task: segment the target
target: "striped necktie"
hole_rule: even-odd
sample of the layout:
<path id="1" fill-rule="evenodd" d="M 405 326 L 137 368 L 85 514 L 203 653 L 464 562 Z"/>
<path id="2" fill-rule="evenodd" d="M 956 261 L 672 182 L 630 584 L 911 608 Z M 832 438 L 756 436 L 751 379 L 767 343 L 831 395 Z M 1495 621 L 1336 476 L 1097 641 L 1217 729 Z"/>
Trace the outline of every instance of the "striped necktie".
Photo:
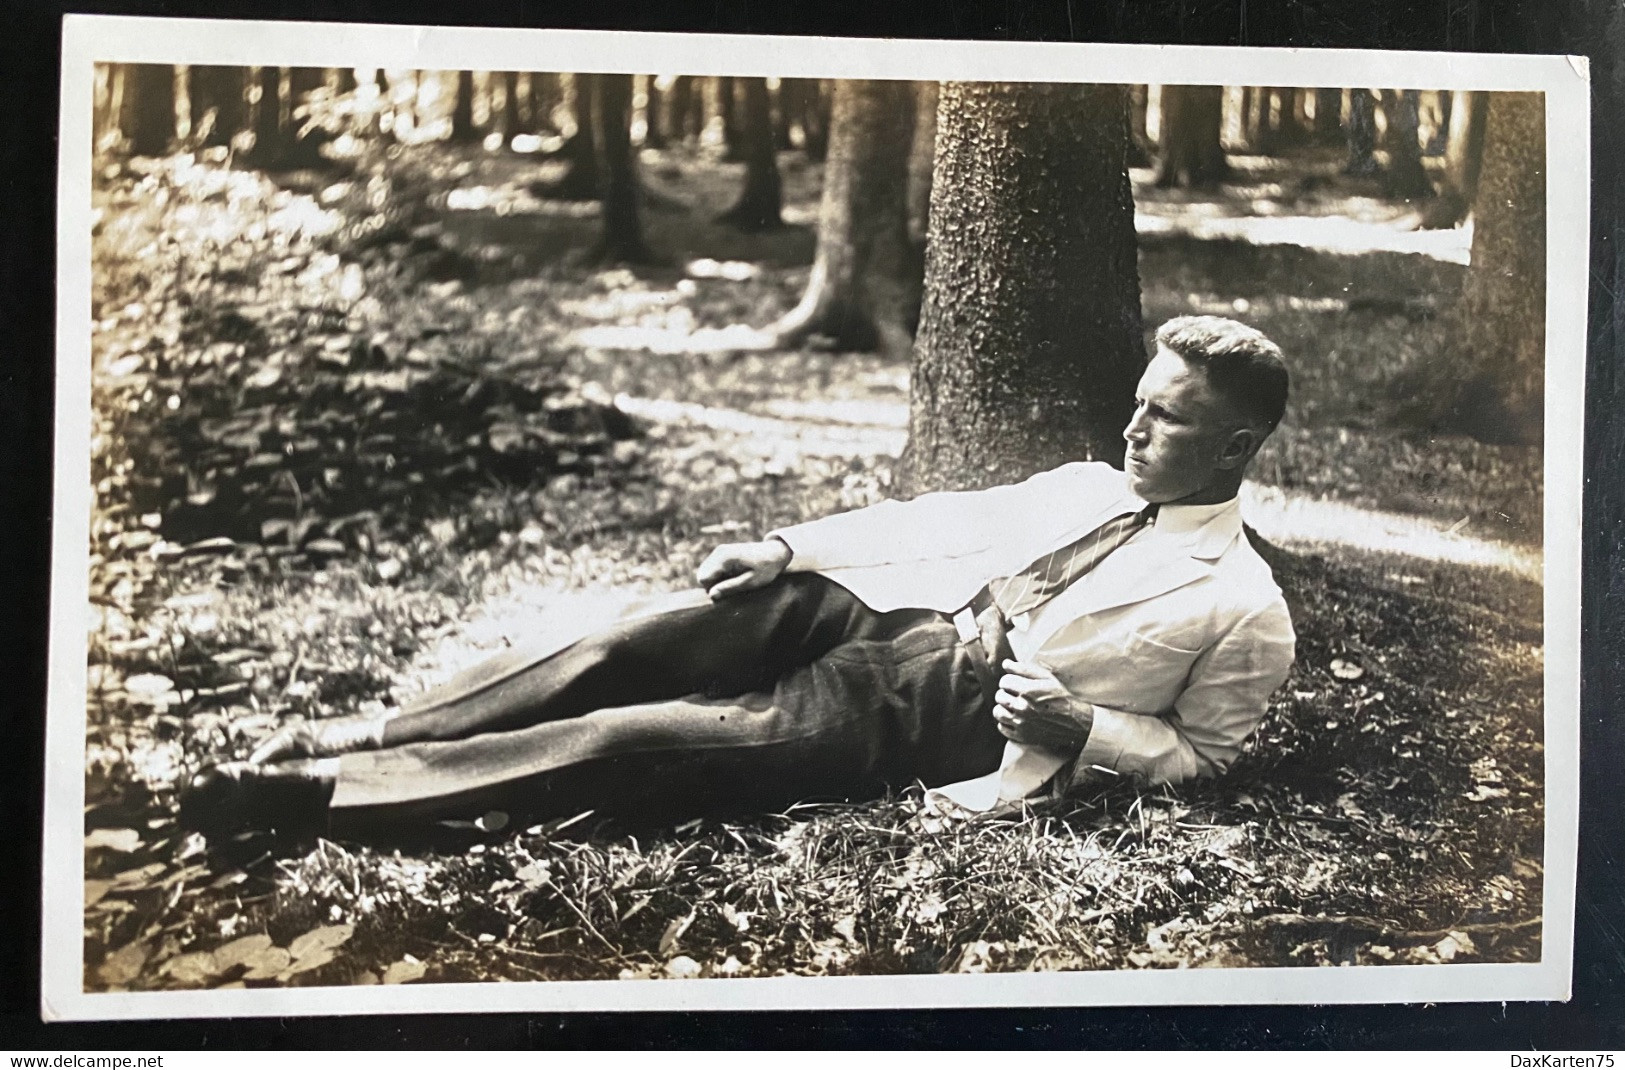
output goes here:
<path id="1" fill-rule="evenodd" d="M 1030 611 L 1052 599 L 1068 586 L 1087 573 L 1154 519 L 1158 506 L 1151 504 L 1137 511 L 1120 514 L 1077 540 L 1045 555 L 1014 575 L 991 580 L 988 591 L 1007 621 Z"/>

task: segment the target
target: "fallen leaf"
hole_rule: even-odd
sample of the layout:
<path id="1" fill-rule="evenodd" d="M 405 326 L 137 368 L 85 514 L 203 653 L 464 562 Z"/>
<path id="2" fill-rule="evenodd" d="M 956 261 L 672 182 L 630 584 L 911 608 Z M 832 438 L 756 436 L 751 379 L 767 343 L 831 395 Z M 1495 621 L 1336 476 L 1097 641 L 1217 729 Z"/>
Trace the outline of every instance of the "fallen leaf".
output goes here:
<path id="1" fill-rule="evenodd" d="M 222 973 L 247 962 L 274 945 L 272 939 L 266 934 L 252 934 L 232 941 L 214 950 L 213 955 Z"/>
<path id="2" fill-rule="evenodd" d="M 1351 681 L 1360 679 L 1365 673 L 1364 668 L 1355 662 L 1339 658 L 1333 660 L 1330 664 L 1330 669 L 1333 675 L 1339 679 Z"/>
<path id="3" fill-rule="evenodd" d="M 338 924 L 314 929 L 294 939 L 288 946 L 289 953 L 293 959 L 300 960 L 326 950 L 337 948 L 350 939 L 354 931 L 354 926 L 349 924 Z"/>
<path id="4" fill-rule="evenodd" d="M 91 831 L 85 838 L 86 849 L 108 849 L 129 854 L 139 848 L 141 842 L 140 835 L 136 830 L 128 828 L 99 828 Z"/>
<path id="5" fill-rule="evenodd" d="M 290 965 L 292 958 L 286 949 L 280 947 L 272 946 L 263 949 L 243 961 L 248 970 L 243 976 L 245 980 L 263 980 L 275 977 Z"/>
<path id="6" fill-rule="evenodd" d="M 110 953 L 98 969 L 98 975 L 108 985 L 124 985 L 138 976 L 146 963 L 148 955 L 148 949 L 143 941 L 136 940 Z"/>
<path id="7" fill-rule="evenodd" d="M 161 862 L 154 862 L 147 865 L 123 871 L 116 875 L 113 880 L 114 888 L 127 889 L 144 887 L 150 884 L 153 879 L 163 873 L 166 868 L 165 864 Z"/>
<path id="8" fill-rule="evenodd" d="M 164 962 L 159 969 L 160 974 L 170 976 L 184 985 L 200 986 L 223 972 L 212 953 L 207 951 L 183 954 Z"/>
<path id="9" fill-rule="evenodd" d="M 408 983 L 419 979 L 426 974 L 426 965 L 414 959 L 408 958 L 390 965 L 383 974 L 382 983 L 387 985 Z"/>
<path id="10" fill-rule="evenodd" d="M 104 880 L 92 880 L 85 880 L 85 891 L 84 904 L 87 908 L 101 901 L 112 886 L 112 882 Z"/>

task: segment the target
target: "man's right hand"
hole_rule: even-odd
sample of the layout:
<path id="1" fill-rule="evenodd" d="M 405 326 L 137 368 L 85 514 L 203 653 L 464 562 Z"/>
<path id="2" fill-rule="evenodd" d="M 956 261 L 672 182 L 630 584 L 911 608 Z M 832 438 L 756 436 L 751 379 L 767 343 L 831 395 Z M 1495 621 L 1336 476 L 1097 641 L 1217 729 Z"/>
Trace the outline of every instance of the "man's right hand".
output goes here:
<path id="1" fill-rule="evenodd" d="M 786 542 L 774 538 L 758 542 L 721 545 L 713 550 L 697 570 L 697 580 L 714 600 L 764 587 L 777 579 L 790 562 L 793 552 Z"/>

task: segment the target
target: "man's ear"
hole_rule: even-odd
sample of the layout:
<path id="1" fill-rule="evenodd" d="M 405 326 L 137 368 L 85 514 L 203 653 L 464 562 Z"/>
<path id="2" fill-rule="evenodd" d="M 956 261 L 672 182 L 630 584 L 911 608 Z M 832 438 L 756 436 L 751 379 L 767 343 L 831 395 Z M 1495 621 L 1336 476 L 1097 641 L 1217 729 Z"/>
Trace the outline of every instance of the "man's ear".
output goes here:
<path id="1" fill-rule="evenodd" d="M 1260 448 L 1265 436 L 1256 428 L 1244 427 L 1232 432 L 1218 458 L 1217 467 L 1224 470 L 1234 470 L 1247 464 Z"/>

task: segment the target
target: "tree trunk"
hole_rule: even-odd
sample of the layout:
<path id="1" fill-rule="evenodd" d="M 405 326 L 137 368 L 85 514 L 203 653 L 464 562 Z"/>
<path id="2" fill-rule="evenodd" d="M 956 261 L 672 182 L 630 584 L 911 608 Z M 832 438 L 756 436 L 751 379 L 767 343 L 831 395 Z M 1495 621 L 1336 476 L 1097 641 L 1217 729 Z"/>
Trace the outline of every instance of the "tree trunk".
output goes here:
<path id="1" fill-rule="evenodd" d="M 1378 173 L 1381 169 L 1374 156 L 1376 137 L 1375 117 L 1376 103 L 1370 89 L 1355 88 L 1351 90 L 1348 119 L 1345 130 L 1348 149 L 1348 157 L 1343 173 L 1353 176 L 1368 176 Z"/>
<path id="2" fill-rule="evenodd" d="M 723 160 L 728 161 L 738 161 L 744 159 L 743 133 L 737 106 L 736 78 L 730 76 L 721 76 L 715 79 L 718 111 L 720 116 L 724 147 Z"/>
<path id="3" fill-rule="evenodd" d="M 601 74 L 594 76 L 598 139 L 604 151 L 605 179 L 602 201 L 602 237 L 597 252 L 600 259 L 612 262 L 651 263 L 655 258 L 644 242 L 639 211 L 639 184 L 630 134 L 633 76 L 628 74 Z"/>
<path id="4" fill-rule="evenodd" d="M 245 71 L 242 67 L 192 66 L 188 73 L 193 137 L 206 146 L 227 145 L 243 127 L 245 114 Z"/>
<path id="5" fill-rule="evenodd" d="M 1333 143 L 1341 137 L 1342 90 L 1338 88 L 1319 88 L 1314 91 L 1315 97 L 1315 113 L 1313 131 L 1315 139 L 1323 143 Z"/>
<path id="6" fill-rule="evenodd" d="M 751 77 L 738 80 L 743 102 L 743 119 L 739 136 L 746 167 L 744 186 L 738 201 L 717 221 L 747 232 L 763 232 L 781 227 L 782 189 L 776 161 L 770 99 L 764 78 Z"/>
<path id="7" fill-rule="evenodd" d="M 1126 167 L 1127 93 L 1121 85 L 946 83 L 943 87 L 932 217 L 936 233 L 929 250 L 919 336 L 914 351 L 909 441 L 901 467 L 904 492 L 980 487 L 1015 480 L 1064 462 L 1090 459 L 1120 464 L 1135 385 L 1145 363 L 1131 187 Z"/>
<path id="8" fill-rule="evenodd" d="M 1452 100 L 1441 185 L 1437 195 L 1424 212 L 1423 227 L 1429 229 L 1450 229 L 1461 225 L 1466 219 L 1475 197 L 1483 158 L 1487 96 L 1484 92 L 1456 91 Z"/>
<path id="9" fill-rule="evenodd" d="M 554 108 L 561 96 L 558 75 L 550 73 L 531 72 L 529 84 L 529 99 L 528 132 L 536 134 L 555 129 L 553 117 Z"/>
<path id="10" fill-rule="evenodd" d="M 338 69 L 336 73 L 335 86 L 338 93 L 344 94 L 353 92 L 358 86 L 354 67 L 343 67 Z"/>
<path id="11" fill-rule="evenodd" d="M 830 142 L 833 105 L 833 91 L 820 80 L 800 80 L 801 123 L 804 133 L 803 148 L 809 160 L 820 163 L 826 159 Z"/>
<path id="12" fill-rule="evenodd" d="M 518 71 L 504 71 L 501 76 L 503 99 L 499 129 L 503 140 L 504 147 L 511 143 L 511 139 L 522 130 L 519 102 Z"/>
<path id="13" fill-rule="evenodd" d="M 1221 143 L 1223 111 L 1223 88 L 1215 86 L 1171 86 L 1164 86 L 1162 97 L 1162 157 L 1156 181 L 1161 188 L 1179 185 L 1202 188 L 1214 186 L 1228 177 L 1229 167 Z"/>
<path id="14" fill-rule="evenodd" d="M 1470 265 L 1451 322 L 1452 358 L 1446 362 L 1436 394 L 1435 422 L 1444 429 L 1463 431 L 1485 441 L 1536 444 L 1542 442 L 1546 277 L 1545 145 L 1544 98 L 1540 93 L 1497 93 L 1489 94 L 1481 173 L 1473 206 L 1474 230 Z"/>
<path id="15" fill-rule="evenodd" d="M 916 247 L 923 265 L 923 253 L 929 230 L 929 209 L 932 186 L 936 133 L 936 117 L 940 85 L 936 82 L 922 82 L 917 84 L 914 126 L 908 168 L 908 219 L 909 237 Z"/>
<path id="16" fill-rule="evenodd" d="M 674 80 L 670 93 L 671 112 L 670 133 L 678 142 L 686 142 L 698 134 L 703 121 L 696 123 L 695 118 L 696 104 L 701 102 L 696 91 L 696 80 L 693 76 L 681 75 Z"/>
<path id="17" fill-rule="evenodd" d="M 285 156 L 287 149 L 284 120 L 285 111 L 281 97 L 282 71 L 277 66 L 261 66 L 256 75 L 257 99 L 254 104 L 253 119 L 254 145 L 249 157 L 253 165 L 264 168 L 277 165 Z"/>
<path id="18" fill-rule="evenodd" d="M 817 251 L 806 291 L 800 303 L 770 329 L 780 347 L 790 347 L 815 334 L 830 336 L 837 348 L 850 351 L 880 349 L 897 355 L 908 351 L 919 302 L 920 267 L 907 236 L 908 167 L 913 119 L 913 84 L 901 81 L 842 80 L 836 83 L 828 161 L 825 170 Z"/>
<path id="19" fill-rule="evenodd" d="M 125 83 L 122 104 L 121 127 L 127 138 L 130 151 L 137 156 L 159 156 L 168 153 L 176 134 L 175 70 L 171 65 L 148 64 L 132 64 L 125 67 Z"/>
<path id="20" fill-rule="evenodd" d="M 657 149 L 665 147 L 665 125 L 663 113 L 663 95 L 658 87 L 656 75 L 649 75 L 644 77 L 644 103 L 645 131 L 643 141 L 645 147 Z"/>
<path id="21" fill-rule="evenodd" d="M 774 142 L 776 151 L 787 151 L 794 147 L 791 133 L 793 118 L 793 112 L 790 106 L 791 102 L 786 96 L 785 87 L 790 80 L 781 78 L 777 89 L 773 94 L 773 120 Z"/>
<path id="22" fill-rule="evenodd" d="M 1150 148 L 1151 143 L 1147 131 L 1147 117 L 1149 101 L 1149 85 L 1132 85 L 1130 92 L 1130 116 L 1129 139 L 1126 151 L 1129 167 L 1150 167 L 1154 161 Z"/>
<path id="23" fill-rule="evenodd" d="M 480 140 L 480 134 L 474 123 L 473 113 L 474 80 L 472 71 L 458 71 L 452 116 L 451 140 L 460 143 L 468 143 Z"/>
<path id="24" fill-rule="evenodd" d="M 1422 163 L 1419 127 L 1419 92 L 1415 90 L 1385 91 L 1383 105 L 1387 121 L 1389 161 L 1384 180 L 1384 190 L 1390 198 L 1416 200 L 1431 196 L 1433 190 Z"/>
<path id="25" fill-rule="evenodd" d="M 596 142 L 593 100 L 595 83 L 600 76 L 588 74 L 570 75 L 568 93 L 575 129 L 559 152 L 559 157 L 567 162 L 566 171 L 560 179 L 540 191 L 546 196 L 563 200 L 592 200 L 601 197 L 603 177 L 598 154 L 601 146 Z"/>

